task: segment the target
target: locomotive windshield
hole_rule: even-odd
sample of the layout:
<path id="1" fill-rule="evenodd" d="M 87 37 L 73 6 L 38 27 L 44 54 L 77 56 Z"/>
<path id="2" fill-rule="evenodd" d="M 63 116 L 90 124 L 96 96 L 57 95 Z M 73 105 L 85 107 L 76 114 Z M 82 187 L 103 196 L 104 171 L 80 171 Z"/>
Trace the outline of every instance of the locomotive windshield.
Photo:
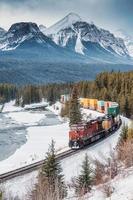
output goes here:
<path id="1" fill-rule="evenodd" d="M 74 124 L 76 125 L 71 125 L 70 128 L 70 130 L 75 130 L 75 131 L 84 129 L 85 125 L 86 124 Z"/>

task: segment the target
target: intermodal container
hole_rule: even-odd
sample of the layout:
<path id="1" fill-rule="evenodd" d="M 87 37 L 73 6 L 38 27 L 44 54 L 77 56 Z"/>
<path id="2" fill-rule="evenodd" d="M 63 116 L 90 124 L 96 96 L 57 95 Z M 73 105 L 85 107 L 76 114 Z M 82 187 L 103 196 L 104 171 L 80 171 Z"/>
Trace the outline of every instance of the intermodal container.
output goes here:
<path id="1" fill-rule="evenodd" d="M 81 106 L 85 108 L 89 108 L 89 99 L 87 98 L 84 98 L 80 99 L 80 102 Z"/>
<path id="2" fill-rule="evenodd" d="M 105 105 L 104 103 L 105 107 L 109 107 L 110 102 L 109 101 L 105 101 Z"/>
<path id="3" fill-rule="evenodd" d="M 97 102 L 99 101 L 96 99 L 90 99 L 90 107 L 89 105 L 90 109 L 96 110 L 98 105 Z"/>
<path id="4" fill-rule="evenodd" d="M 119 106 L 114 106 L 116 107 L 109 107 L 107 110 L 107 114 L 115 116 L 119 115 Z"/>
<path id="5" fill-rule="evenodd" d="M 84 98 L 81 98 L 80 101 L 80 105 L 83 106 L 84 102 Z"/>
<path id="6" fill-rule="evenodd" d="M 101 107 L 105 105 L 105 102 L 101 100 L 97 102 L 98 106 Z"/>
<path id="7" fill-rule="evenodd" d="M 114 102 L 109 102 L 109 107 L 113 107 L 118 106 L 118 103 Z"/>
<path id="8" fill-rule="evenodd" d="M 107 114 L 107 110 L 109 107 L 111 102 L 107 101 L 106 100 L 105 105 L 104 113 Z"/>

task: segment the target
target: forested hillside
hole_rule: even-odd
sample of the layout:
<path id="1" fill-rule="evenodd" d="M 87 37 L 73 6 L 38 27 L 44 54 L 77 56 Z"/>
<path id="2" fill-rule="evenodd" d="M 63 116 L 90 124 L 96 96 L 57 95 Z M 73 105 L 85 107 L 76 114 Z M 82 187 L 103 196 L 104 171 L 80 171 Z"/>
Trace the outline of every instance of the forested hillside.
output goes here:
<path id="1" fill-rule="evenodd" d="M 128 117 L 131 117 L 133 114 L 133 103 L 132 105 L 133 99 L 133 71 L 129 72 L 115 72 L 111 71 L 113 72 L 104 72 L 99 74 L 94 81 L 83 81 L 76 83 L 57 84 L 39 85 L 29 85 L 22 87 L 17 87 L 13 85 L 7 84 L 1 84 L 0 87 L 0 96 L 1 102 L 10 100 L 16 98 L 16 104 L 21 106 L 35 102 L 39 102 L 43 98 L 47 99 L 49 102 L 53 103 L 58 100 L 59 100 L 61 94 L 66 94 L 71 93 L 72 88 L 76 84 L 78 85 L 79 93 L 81 97 L 97 98 L 103 100 L 109 100 L 118 102 L 120 104 L 121 114 L 123 114 Z"/>
<path id="2" fill-rule="evenodd" d="M 79 90 L 82 97 L 96 98 L 105 100 L 109 100 L 118 102 L 120 106 L 121 112 L 123 114 L 128 117 L 131 117 L 133 113 L 133 103 L 132 105 L 133 99 L 133 72 L 112 72 L 110 73 L 106 72 L 102 72 L 104 73 L 100 73 L 96 78 L 95 81 L 89 82 L 88 81 L 79 83 Z"/>

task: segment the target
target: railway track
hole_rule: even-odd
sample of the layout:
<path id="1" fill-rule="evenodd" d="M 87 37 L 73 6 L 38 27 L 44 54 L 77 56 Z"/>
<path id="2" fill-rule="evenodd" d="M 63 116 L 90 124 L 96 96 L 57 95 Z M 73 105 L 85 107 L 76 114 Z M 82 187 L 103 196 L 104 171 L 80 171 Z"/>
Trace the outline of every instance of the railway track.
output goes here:
<path id="1" fill-rule="evenodd" d="M 40 161 L 39 161 L 28 165 L 17 169 L 13 170 L 12 171 L 1 174 L 0 175 L 0 183 L 2 183 L 13 178 L 24 175 L 37 170 L 41 169 L 41 168 L 43 165 L 45 161 L 45 159 Z M 56 159 L 60 161 L 61 160 L 63 159 L 71 156 L 78 153 L 79 152 L 87 149 L 88 148 L 89 148 L 94 145 L 102 141 L 106 138 L 110 136 L 116 132 L 120 127 L 119 127 L 111 133 L 106 137 L 100 139 L 86 146 L 82 149 L 72 150 L 70 149 L 64 152 L 60 153 L 56 155 Z"/>
<path id="2" fill-rule="evenodd" d="M 33 171 L 35 171 L 41 169 L 41 168 L 43 165 L 45 161 L 46 160 L 43 160 L 36 162 L 32 164 L 30 164 L 26 166 L 13 170 L 12 171 L 1 174 L 0 175 L 0 183 L 5 182 L 3 181 L 9 180 L 16 177 L 21 176 L 25 174 L 27 174 Z M 80 150 L 70 150 L 72 149 L 68 150 L 64 152 L 57 154 L 56 159 L 59 160 L 63 160 L 61 159 L 66 158 L 70 156 L 79 151 Z"/>

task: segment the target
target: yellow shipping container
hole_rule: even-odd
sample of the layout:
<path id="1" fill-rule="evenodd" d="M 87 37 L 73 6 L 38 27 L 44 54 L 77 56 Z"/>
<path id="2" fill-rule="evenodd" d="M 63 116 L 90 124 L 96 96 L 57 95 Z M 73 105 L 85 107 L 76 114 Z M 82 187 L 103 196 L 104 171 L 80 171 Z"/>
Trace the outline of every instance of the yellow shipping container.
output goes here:
<path id="1" fill-rule="evenodd" d="M 85 108 L 88 108 L 90 104 L 90 102 L 88 98 L 83 98 L 80 100 L 80 104 Z"/>
<path id="2" fill-rule="evenodd" d="M 93 109 L 97 109 L 97 105 L 98 101 L 97 99 L 90 99 L 90 108 Z"/>

